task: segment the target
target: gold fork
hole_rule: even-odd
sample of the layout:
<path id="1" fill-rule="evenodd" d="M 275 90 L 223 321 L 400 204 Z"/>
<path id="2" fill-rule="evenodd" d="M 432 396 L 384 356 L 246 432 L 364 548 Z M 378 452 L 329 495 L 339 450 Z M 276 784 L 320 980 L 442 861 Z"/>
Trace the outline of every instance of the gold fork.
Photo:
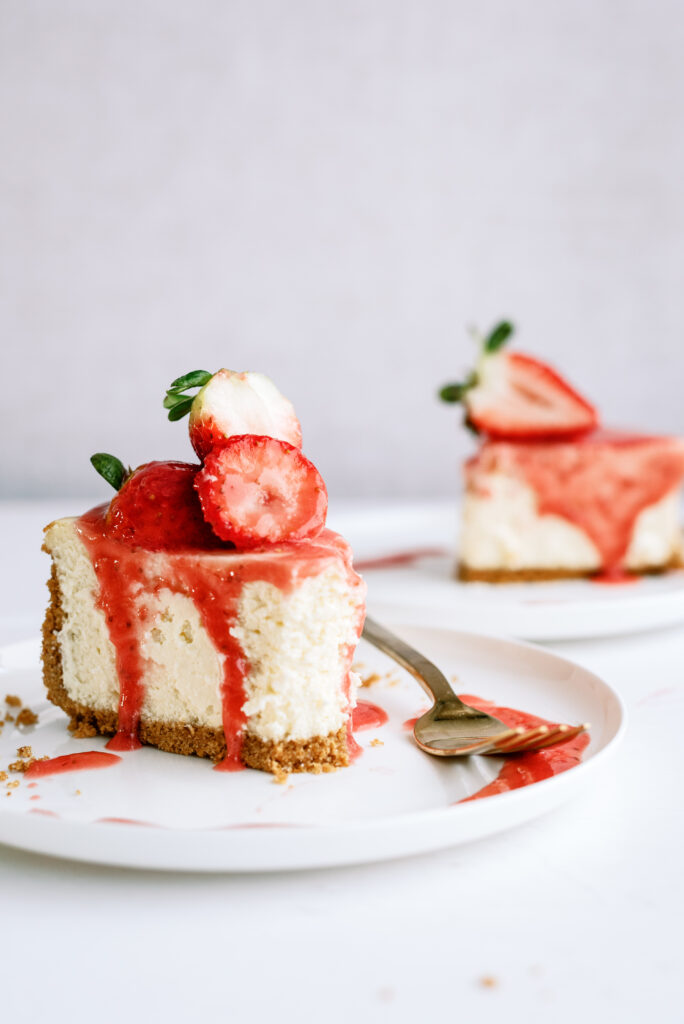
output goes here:
<path id="1" fill-rule="evenodd" d="M 366 618 L 363 633 L 365 639 L 391 657 L 415 677 L 426 692 L 435 702 L 433 707 L 415 721 L 414 737 L 419 747 L 426 752 L 438 756 L 462 756 L 474 754 L 510 754 L 541 749 L 573 738 L 589 728 L 587 724 L 577 726 L 550 724 L 526 729 L 522 727 L 511 728 L 489 714 L 464 704 L 456 695 L 443 673 L 426 657 L 372 619 Z"/>

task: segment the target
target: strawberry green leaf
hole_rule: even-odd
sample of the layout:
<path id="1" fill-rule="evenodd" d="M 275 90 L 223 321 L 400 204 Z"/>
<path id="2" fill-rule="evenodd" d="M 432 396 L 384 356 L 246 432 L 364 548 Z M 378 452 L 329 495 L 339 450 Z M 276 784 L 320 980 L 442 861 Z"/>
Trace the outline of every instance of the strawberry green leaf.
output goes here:
<path id="1" fill-rule="evenodd" d="M 163 407 L 168 410 L 172 410 L 177 406 L 186 402 L 190 396 L 180 393 L 168 391 L 163 401 Z"/>
<path id="2" fill-rule="evenodd" d="M 454 383 L 442 387 L 439 392 L 439 398 L 443 401 L 449 403 L 457 403 L 461 401 L 464 393 L 464 383 Z"/>
<path id="3" fill-rule="evenodd" d="M 129 474 L 131 470 L 127 470 L 119 459 L 114 456 L 107 453 L 96 453 L 90 459 L 91 463 L 96 470 L 114 489 L 118 491 Z"/>
<path id="4" fill-rule="evenodd" d="M 187 397 L 182 399 L 171 408 L 165 405 L 165 407 L 169 408 L 168 419 L 173 422 L 180 420 L 189 413 L 194 400 L 193 397 Z"/>
<path id="5" fill-rule="evenodd" d="M 501 321 L 491 331 L 485 340 L 483 348 L 485 353 L 490 354 L 494 353 L 501 349 L 513 333 L 514 329 L 513 325 L 507 321 Z"/>
<path id="6" fill-rule="evenodd" d="M 174 391 L 175 392 L 197 387 L 203 387 L 211 378 L 214 375 L 204 370 L 196 370 L 188 373 L 174 380 L 168 389 L 168 392 Z"/>
<path id="7" fill-rule="evenodd" d="M 203 387 L 214 375 L 204 370 L 195 370 L 175 379 L 167 390 L 163 403 L 163 407 L 168 410 L 168 419 L 172 421 L 181 420 L 190 410 L 195 396 L 189 396 L 183 392 Z"/>
<path id="8" fill-rule="evenodd" d="M 464 381 L 455 383 L 449 384 L 440 389 L 439 394 L 440 399 L 448 403 L 457 403 L 462 401 L 467 391 L 476 385 L 478 381 L 477 375 L 473 370 Z"/>

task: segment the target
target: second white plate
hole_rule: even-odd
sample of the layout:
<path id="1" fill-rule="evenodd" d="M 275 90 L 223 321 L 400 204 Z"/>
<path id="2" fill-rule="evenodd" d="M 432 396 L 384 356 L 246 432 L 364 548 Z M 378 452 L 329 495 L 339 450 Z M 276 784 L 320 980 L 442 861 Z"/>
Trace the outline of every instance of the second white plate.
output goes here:
<path id="1" fill-rule="evenodd" d="M 349 539 L 368 585 L 368 603 L 371 614 L 387 623 L 409 621 L 419 624 L 501 634 L 538 641 L 587 638 L 624 634 L 684 623 L 684 571 L 677 571 L 616 585 L 599 584 L 588 580 L 564 580 L 548 582 L 509 584 L 464 583 L 455 578 L 458 509 L 452 502 L 423 505 L 394 505 L 373 511 L 337 512 L 332 518 L 332 525 Z M 405 555 L 407 560 L 387 567 L 364 568 L 363 562 Z M 415 559 L 408 559 L 411 552 L 417 553 Z M 433 552 L 420 557 L 420 551 Z"/>

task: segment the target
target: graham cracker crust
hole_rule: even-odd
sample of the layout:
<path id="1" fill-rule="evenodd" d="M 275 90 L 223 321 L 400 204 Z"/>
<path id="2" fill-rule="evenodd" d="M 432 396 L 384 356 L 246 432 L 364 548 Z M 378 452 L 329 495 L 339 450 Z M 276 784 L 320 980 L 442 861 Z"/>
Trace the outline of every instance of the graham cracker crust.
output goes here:
<path id="1" fill-rule="evenodd" d="M 594 570 L 590 571 L 559 569 L 548 569 L 534 568 L 514 570 L 508 569 L 477 569 L 460 562 L 457 567 L 456 575 L 461 581 L 468 582 L 506 583 L 519 582 L 540 582 L 564 579 L 589 578 L 595 577 L 600 574 Z M 682 558 L 678 555 L 674 555 L 670 561 L 661 565 L 640 567 L 628 570 L 628 575 L 640 576 L 645 575 L 659 575 L 674 569 L 682 568 Z"/>
<path id="2" fill-rule="evenodd" d="M 64 685 L 61 652 L 58 635 L 64 623 L 61 590 L 53 562 L 50 578 L 47 583 L 50 599 L 42 629 L 42 648 L 43 678 L 49 700 L 66 712 L 70 719 L 69 730 L 78 738 L 115 734 L 118 726 L 118 711 L 94 708 L 77 702 L 70 698 Z M 337 732 L 305 740 L 265 741 L 248 733 L 244 736 L 240 757 L 245 766 L 279 775 L 296 772 L 320 773 L 349 765 L 346 727 L 342 726 Z M 200 756 L 219 763 L 226 755 L 226 745 L 223 730 L 177 722 L 166 722 L 142 719 L 139 728 L 139 738 L 142 743 L 171 753 Z"/>

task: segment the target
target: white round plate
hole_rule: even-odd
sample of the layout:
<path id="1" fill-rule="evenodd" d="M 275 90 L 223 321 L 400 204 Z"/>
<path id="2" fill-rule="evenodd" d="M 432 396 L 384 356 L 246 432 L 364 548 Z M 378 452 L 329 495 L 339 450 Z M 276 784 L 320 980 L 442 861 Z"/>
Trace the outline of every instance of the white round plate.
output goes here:
<path id="1" fill-rule="evenodd" d="M 363 641 L 357 653 L 364 676 L 377 671 L 384 678 L 362 690 L 361 696 L 383 707 L 390 718 L 385 726 L 356 733 L 364 754 L 350 767 L 327 775 L 291 775 L 285 784 L 277 784 L 271 775 L 249 770 L 233 774 L 215 772 L 208 761 L 145 749 L 127 753 L 112 767 L 45 777 L 30 787 L 23 775 L 13 790 L 0 783 L 0 841 L 23 849 L 90 862 L 144 868 L 201 871 L 264 871 L 319 867 L 376 861 L 442 848 L 499 832 L 553 809 L 592 780 L 615 748 L 624 728 L 624 712 L 619 697 L 596 675 L 547 651 L 509 641 L 442 630 L 407 627 L 398 631 L 451 675 L 459 674 L 458 689 L 553 720 L 592 723 L 591 739 L 580 765 L 524 788 L 458 805 L 494 779 L 504 762 L 499 758 L 442 759 L 423 754 L 403 724 L 427 706 L 417 682 Z M 9 722 L 0 733 L 0 768 L 6 769 L 20 745 L 30 745 L 37 757 L 104 748 L 104 739 L 75 739 L 68 733 L 65 715 L 44 699 L 36 643 L 9 646 L 1 652 L 0 686 L 3 694 L 14 693 L 40 715 L 38 725 L 20 731 Z"/>
<path id="2" fill-rule="evenodd" d="M 504 635 L 539 641 L 587 638 L 625 634 L 684 623 L 684 571 L 678 570 L 621 584 L 601 584 L 584 579 L 529 583 L 493 584 L 459 581 L 455 576 L 458 508 L 451 504 L 437 503 L 423 506 L 392 506 L 375 511 L 339 512 L 332 518 L 332 526 L 350 540 L 359 569 L 368 583 L 368 606 L 373 616 L 389 624 L 402 621 Z M 420 551 L 432 552 L 409 562 L 385 568 L 364 567 L 364 562 Z"/>

